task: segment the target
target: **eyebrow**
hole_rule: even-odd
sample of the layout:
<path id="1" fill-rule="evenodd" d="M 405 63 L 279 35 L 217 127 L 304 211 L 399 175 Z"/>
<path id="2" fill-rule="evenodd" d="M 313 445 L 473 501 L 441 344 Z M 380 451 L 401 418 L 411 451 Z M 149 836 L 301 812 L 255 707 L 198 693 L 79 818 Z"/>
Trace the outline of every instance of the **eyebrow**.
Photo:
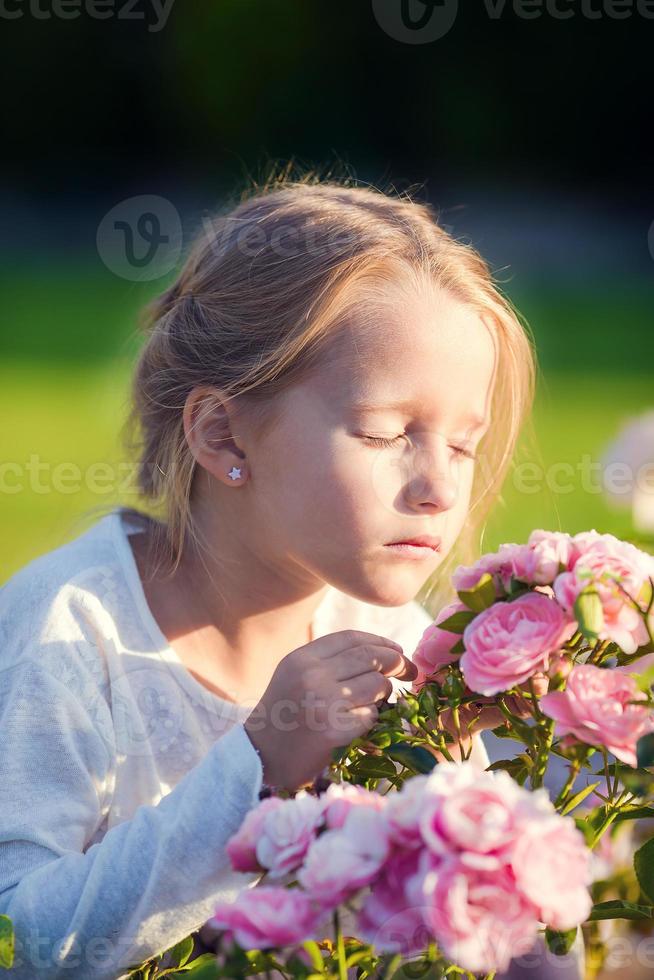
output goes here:
<path id="1" fill-rule="evenodd" d="M 361 411 L 377 411 L 400 410 L 408 411 L 414 408 L 413 401 L 396 401 L 383 404 L 378 404 L 367 402 L 358 402 L 353 405 L 354 409 Z M 482 417 L 473 412 L 465 416 L 464 421 L 470 423 L 473 429 L 480 429 L 489 425 L 489 419 L 486 417 Z"/>

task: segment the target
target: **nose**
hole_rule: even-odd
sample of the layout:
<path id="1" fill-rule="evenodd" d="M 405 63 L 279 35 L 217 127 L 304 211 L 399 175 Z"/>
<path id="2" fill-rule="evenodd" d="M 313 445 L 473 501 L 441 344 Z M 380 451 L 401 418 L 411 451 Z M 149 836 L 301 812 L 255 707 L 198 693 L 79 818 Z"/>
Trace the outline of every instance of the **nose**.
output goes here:
<path id="1" fill-rule="evenodd" d="M 437 444 L 417 449 L 412 456 L 404 486 L 406 499 L 411 507 L 424 510 L 430 507 L 437 511 L 445 511 L 450 509 L 456 504 L 460 491 L 461 471 L 457 462 L 450 458 L 450 452 L 444 440 L 438 440 Z"/>

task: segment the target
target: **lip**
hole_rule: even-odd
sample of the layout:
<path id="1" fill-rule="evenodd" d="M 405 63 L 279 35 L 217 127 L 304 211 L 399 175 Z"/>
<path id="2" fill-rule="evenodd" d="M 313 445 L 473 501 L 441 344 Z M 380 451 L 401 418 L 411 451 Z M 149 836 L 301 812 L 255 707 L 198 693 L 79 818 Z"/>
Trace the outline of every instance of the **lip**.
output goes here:
<path id="1" fill-rule="evenodd" d="M 429 548 L 435 551 L 439 551 L 443 540 L 439 537 L 428 535 L 422 535 L 406 539 L 402 539 L 387 543 L 390 545 L 412 545 L 418 547 Z"/>

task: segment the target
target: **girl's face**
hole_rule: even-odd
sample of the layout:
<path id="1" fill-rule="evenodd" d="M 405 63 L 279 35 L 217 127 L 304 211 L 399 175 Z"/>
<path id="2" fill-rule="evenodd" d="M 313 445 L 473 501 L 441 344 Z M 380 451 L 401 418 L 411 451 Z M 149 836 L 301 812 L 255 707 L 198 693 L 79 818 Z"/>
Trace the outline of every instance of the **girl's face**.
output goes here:
<path id="1" fill-rule="evenodd" d="M 496 354 L 492 335 L 476 312 L 431 283 L 420 296 L 387 292 L 383 304 L 367 304 L 365 321 L 351 319 L 335 341 L 322 371 L 283 394 L 280 423 L 253 452 L 246 446 L 253 511 L 248 540 L 272 564 L 303 577 L 314 577 L 362 600 L 381 605 L 399 605 L 413 598 L 451 549 L 461 531 L 469 506 L 475 465 L 474 454 L 488 425 Z M 387 543 L 424 534 L 441 537 L 441 549 L 421 561 L 399 556 Z"/>

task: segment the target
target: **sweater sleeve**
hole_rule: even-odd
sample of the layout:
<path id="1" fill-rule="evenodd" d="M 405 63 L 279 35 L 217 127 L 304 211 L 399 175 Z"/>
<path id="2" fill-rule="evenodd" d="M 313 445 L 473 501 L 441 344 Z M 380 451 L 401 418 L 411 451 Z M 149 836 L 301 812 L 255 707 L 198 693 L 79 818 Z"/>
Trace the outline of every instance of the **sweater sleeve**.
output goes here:
<path id="1" fill-rule="evenodd" d="M 225 853 L 225 844 L 257 801 L 262 779 L 261 761 L 241 723 L 230 729 L 157 805 L 140 805 L 131 818 L 111 828 L 98 843 L 87 846 L 104 817 L 102 803 L 107 780 L 111 778 L 112 759 L 83 704 L 65 685 L 35 662 L 24 662 L 0 671 L 0 728 L 4 745 L 0 757 L 0 912 L 11 917 L 16 937 L 15 980 L 60 980 L 111 980 L 193 932 L 207 920 L 219 900 L 248 885 L 257 877 L 233 872 Z"/>

